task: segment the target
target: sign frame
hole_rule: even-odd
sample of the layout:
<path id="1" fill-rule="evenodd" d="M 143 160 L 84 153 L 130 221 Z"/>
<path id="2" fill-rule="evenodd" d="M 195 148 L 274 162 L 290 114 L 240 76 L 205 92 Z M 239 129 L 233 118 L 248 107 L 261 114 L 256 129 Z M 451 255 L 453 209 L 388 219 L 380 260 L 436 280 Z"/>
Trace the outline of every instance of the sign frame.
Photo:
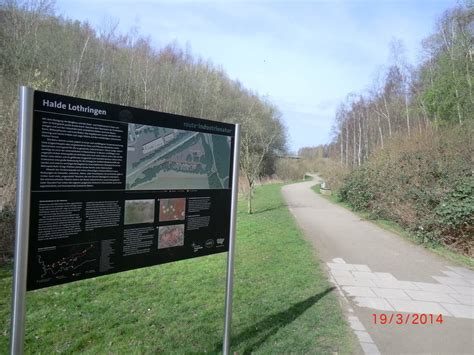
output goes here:
<path id="1" fill-rule="evenodd" d="M 12 291 L 12 304 L 10 354 L 23 354 L 24 348 L 26 301 L 28 270 L 28 258 L 30 231 L 32 179 L 33 149 L 34 134 L 33 129 L 34 121 L 33 117 L 34 107 L 35 90 L 22 85 L 19 89 L 19 116 L 18 137 L 16 222 L 14 256 L 14 265 Z M 224 326 L 223 345 L 222 350 L 225 355 L 230 353 L 230 342 L 232 315 L 233 278 L 235 242 L 238 188 L 240 144 L 240 124 L 234 124 L 234 139 L 232 168 L 231 173 L 232 177 L 230 207 L 229 233 L 228 241 L 225 301 Z"/>

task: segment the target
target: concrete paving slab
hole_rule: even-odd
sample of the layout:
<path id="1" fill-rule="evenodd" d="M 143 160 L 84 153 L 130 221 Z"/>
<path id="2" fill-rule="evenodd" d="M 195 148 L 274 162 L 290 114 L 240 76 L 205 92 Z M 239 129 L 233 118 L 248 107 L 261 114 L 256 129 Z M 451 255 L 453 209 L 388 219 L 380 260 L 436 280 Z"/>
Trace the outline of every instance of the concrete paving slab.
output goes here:
<path id="1" fill-rule="evenodd" d="M 386 280 L 373 280 L 374 284 L 375 283 L 376 287 L 383 288 L 389 288 L 407 290 L 420 290 L 415 284 L 414 282 L 402 281 L 397 281 L 399 280 L 394 281 Z"/>
<path id="2" fill-rule="evenodd" d="M 414 300 L 422 301 L 437 302 L 441 302 L 452 303 L 456 304 L 459 302 L 457 300 L 451 297 L 447 294 L 433 292 L 425 291 L 406 290 L 406 293 Z"/>
<path id="3" fill-rule="evenodd" d="M 474 279 L 474 271 L 461 267 L 456 267 L 448 266 L 447 268 L 451 269 L 451 270 L 460 275 L 467 278 Z"/>
<path id="4" fill-rule="evenodd" d="M 452 285 L 456 286 L 460 286 L 469 287 L 472 285 L 463 278 L 453 277 L 433 276 L 434 279 L 440 283 L 443 284 L 450 286 Z"/>
<path id="5" fill-rule="evenodd" d="M 407 300 L 411 300 L 411 299 L 407 294 L 405 291 L 398 289 L 376 288 L 372 288 L 372 291 L 379 297 L 387 299 L 396 299 Z"/>
<path id="6" fill-rule="evenodd" d="M 331 263 L 327 263 L 331 270 L 347 270 L 345 271 L 355 270 L 354 266 L 352 265 L 348 265 L 344 263 L 333 263 L 329 262 Z"/>
<path id="7" fill-rule="evenodd" d="M 351 274 L 352 274 L 354 278 L 359 279 L 378 279 L 376 280 L 380 279 L 375 274 L 371 272 L 359 271 L 352 271 Z"/>
<path id="8" fill-rule="evenodd" d="M 449 277 L 455 277 L 461 279 L 465 279 L 466 277 L 457 273 L 453 271 L 449 271 L 443 270 L 445 271 L 440 271 L 444 274 Z M 448 266 L 445 268 L 449 268 Z"/>
<path id="9" fill-rule="evenodd" d="M 389 311 L 393 311 L 394 309 L 387 301 L 386 299 L 378 297 L 356 297 L 355 296 L 354 301 L 359 307 L 364 307 L 371 308 L 377 310 Z"/>
<path id="10" fill-rule="evenodd" d="M 349 278 L 353 278 L 353 276 L 351 272 L 346 270 L 335 270 L 333 269 L 330 271 L 333 276 Z"/>
<path id="11" fill-rule="evenodd" d="M 353 330 L 361 331 L 365 331 L 366 330 L 365 328 L 358 318 L 358 317 L 353 316 L 349 316 L 348 318 L 350 325 Z"/>
<path id="12" fill-rule="evenodd" d="M 432 283 L 418 282 L 413 282 L 420 290 L 425 291 L 440 293 L 453 293 L 453 288 L 449 287 L 451 286 L 436 284 Z"/>
<path id="13" fill-rule="evenodd" d="M 334 276 L 334 278 L 339 285 L 346 286 L 355 286 L 370 287 L 374 287 L 377 285 L 371 280 L 359 280 L 352 277 L 351 278 L 347 277 L 342 277 Z"/>
<path id="14" fill-rule="evenodd" d="M 474 306 L 470 306 L 464 305 L 454 304 L 442 303 L 441 305 L 456 317 L 474 319 Z M 474 334 L 473 332 L 473 336 L 474 338 Z"/>
<path id="15" fill-rule="evenodd" d="M 441 272 L 449 277 L 454 278 L 452 277 L 456 278 L 460 278 L 462 279 L 465 277 L 461 275 L 456 273 L 457 272 L 451 271 L 443 271 Z"/>
<path id="16" fill-rule="evenodd" d="M 448 316 L 452 314 L 444 308 L 439 304 L 434 302 L 430 302 L 409 300 L 403 300 L 391 299 L 387 301 L 393 306 L 396 311 L 401 312 L 414 313 L 418 313 L 435 314 L 433 315 L 442 314 Z"/>
<path id="17" fill-rule="evenodd" d="M 342 286 L 343 289 L 349 296 L 354 297 L 358 296 L 365 297 L 376 297 L 376 294 L 369 287 L 349 286 Z"/>
<path id="18" fill-rule="evenodd" d="M 375 272 L 374 274 L 376 275 L 379 280 L 386 281 L 397 281 L 397 280 L 392 274 L 383 272 Z"/>
<path id="19" fill-rule="evenodd" d="M 450 288 L 454 289 L 457 293 L 462 294 L 460 295 L 474 296 L 474 287 L 467 287 L 457 286 L 451 285 Z"/>
<path id="20" fill-rule="evenodd" d="M 457 300 L 460 304 L 469 305 L 474 305 L 474 296 L 463 295 L 457 294 L 447 294 L 451 297 Z"/>
<path id="21" fill-rule="evenodd" d="M 360 342 L 369 343 L 374 343 L 372 339 L 369 334 L 365 331 L 356 331 L 354 332 L 358 338 Z"/>
<path id="22" fill-rule="evenodd" d="M 361 343 L 361 345 L 365 354 L 368 355 L 380 355 L 380 352 L 375 344 L 369 343 Z"/>
<path id="23" fill-rule="evenodd" d="M 332 274 L 332 276 L 336 282 L 340 285 L 351 285 L 356 286 L 357 284 L 357 280 L 355 280 L 355 278 L 351 276 L 350 277 L 344 276 L 340 276 Z M 455 292 L 454 290 L 451 292 Z"/>
<path id="24" fill-rule="evenodd" d="M 353 264 L 353 265 L 355 268 L 355 270 L 363 272 L 371 272 L 370 268 L 366 265 L 360 264 Z"/>

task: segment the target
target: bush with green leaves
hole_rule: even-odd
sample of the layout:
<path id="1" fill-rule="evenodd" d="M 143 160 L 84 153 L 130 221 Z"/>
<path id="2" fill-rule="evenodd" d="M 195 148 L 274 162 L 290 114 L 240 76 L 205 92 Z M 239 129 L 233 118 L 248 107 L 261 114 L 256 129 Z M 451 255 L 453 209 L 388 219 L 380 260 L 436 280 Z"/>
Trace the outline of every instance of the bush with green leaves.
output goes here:
<path id="1" fill-rule="evenodd" d="M 452 245 L 462 244 L 465 253 L 471 253 L 473 248 L 474 240 L 474 178 L 472 175 L 461 178 L 454 186 L 452 190 L 446 194 L 440 203 L 434 210 L 436 218 L 429 223 L 429 230 L 436 231 L 436 237 L 445 244 Z"/>
<path id="2" fill-rule="evenodd" d="M 370 160 L 348 174 L 338 192 L 342 200 L 347 203 L 356 210 L 367 212 L 373 216 L 394 221 L 413 233 L 420 241 L 450 246 L 466 255 L 472 256 L 474 252 L 474 230 L 473 226 L 474 216 L 474 176 L 471 170 L 473 151 L 474 124 L 466 123 L 462 127 L 448 128 L 426 135 L 396 138 L 383 150 L 372 156 Z"/>
<path id="3" fill-rule="evenodd" d="M 365 166 L 354 171 L 346 177 L 344 185 L 339 191 L 339 195 L 343 201 L 346 201 L 349 205 L 358 210 L 374 212 L 371 209 L 371 203 L 373 200 L 374 196 L 371 185 L 371 177 L 370 167 Z"/>

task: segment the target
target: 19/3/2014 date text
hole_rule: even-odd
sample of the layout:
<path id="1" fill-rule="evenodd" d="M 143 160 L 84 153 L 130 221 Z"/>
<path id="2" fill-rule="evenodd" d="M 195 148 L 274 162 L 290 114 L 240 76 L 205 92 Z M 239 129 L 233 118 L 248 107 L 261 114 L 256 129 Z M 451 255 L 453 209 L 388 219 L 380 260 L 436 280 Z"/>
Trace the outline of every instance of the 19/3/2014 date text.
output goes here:
<path id="1" fill-rule="evenodd" d="M 402 325 L 406 325 L 410 324 L 417 325 L 442 324 L 444 320 L 442 314 L 435 314 L 413 313 L 392 313 L 388 314 L 384 313 L 377 314 L 373 313 L 372 318 L 374 324 L 385 325 L 393 324 Z"/>

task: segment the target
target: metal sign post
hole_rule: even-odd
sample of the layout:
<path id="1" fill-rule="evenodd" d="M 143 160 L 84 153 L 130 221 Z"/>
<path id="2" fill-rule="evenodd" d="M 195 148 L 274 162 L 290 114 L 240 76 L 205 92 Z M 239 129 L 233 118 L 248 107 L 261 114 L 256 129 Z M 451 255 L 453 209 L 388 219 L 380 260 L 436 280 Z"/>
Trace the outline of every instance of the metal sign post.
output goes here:
<path id="1" fill-rule="evenodd" d="M 237 206 L 240 139 L 240 126 L 236 125 L 116 105 L 33 90 L 27 87 L 21 87 L 19 101 L 18 151 L 15 252 L 13 282 L 10 355 L 23 355 L 25 328 L 25 300 L 27 291 L 138 268 L 228 251 L 223 352 L 229 354 L 232 311 L 233 271 Z M 209 179 L 209 188 L 201 188 L 197 182 L 190 179 L 188 187 L 175 190 L 161 184 L 161 180 L 152 174 L 146 190 L 140 188 L 140 180 L 129 178 L 136 175 L 132 167 L 146 160 L 152 152 L 165 146 L 166 154 L 181 155 L 181 145 L 173 142 L 180 139 L 184 143 L 202 142 L 203 154 L 212 153 L 204 167 L 218 176 L 217 181 Z M 108 204 L 118 218 L 112 223 L 101 223 L 106 217 L 92 221 L 87 229 L 87 220 L 79 211 L 95 211 L 101 204 Z M 61 228 L 63 221 L 55 217 L 55 211 L 66 210 L 82 224 L 72 232 Z M 142 237 L 153 241 L 146 249 L 135 250 L 131 247 L 120 247 L 127 241 L 132 245 L 132 236 L 143 231 L 142 224 L 148 226 Z M 131 213 L 141 206 L 140 201 L 151 214 L 151 218 L 126 220 L 127 212 Z M 172 219 L 161 212 L 167 203 L 175 203 L 183 211 Z M 169 244 L 165 237 L 171 227 L 180 235 Z M 105 152 L 114 149 L 113 157 L 102 161 L 97 151 Z M 207 222 L 196 228 L 187 228 L 202 217 L 207 215 Z M 97 179 L 97 168 L 105 166 L 108 170 L 101 179 Z M 144 127 L 147 135 L 137 143 L 136 133 Z M 58 228 L 61 238 L 49 239 L 50 233 L 54 228 Z M 56 260 L 64 260 L 68 264 L 53 270 Z M 76 160 L 88 158 L 89 165 L 75 165 Z M 85 144 L 80 144 L 84 135 L 92 138 Z M 198 211 L 194 214 L 188 214 L 186 208 Z M 133 148 L 134 154 L 127 154 L 129 146 Z M 40 228 L 40 223 L 53 229 Z M 86 259 L 77 261 L 77 254 Z M 232 174 L 232 185 L 230 190 L 229 181 Z M 179 173 L 179 166 L 172 171 Z M 173 254 L 166 250 L 173 247 Z M 56 135 L 51 139 L 50 132 Z"/>
<path id="2" fill-rule="evenodd" d="M 240 125 L 236 123 L 235 132 L 235 141 L 233 157 L 232 195 L 231 204 L 231 210 L 229 244 L 227 263 L 227 278 L 226 285 L 225 308 L 224 338 L 223 341 L 223 354 L 228 355 L 230 350 L 231 325 L 232 317 L 232 307 L 233 285 L 234 254 L 235 248 L 236 221 L 237 213 L 238 188 L 239 166 L 240 140 Z"/>
<path id="3" fill-rule="evenodd" d="M 16 218 L 16 223 L 14 265 L 12 300 L 11 334 L 10 353 L 13 355 L 23 354 L 23 348 L 25 328 L 25 304 L 27 269 L 28 239 L 29 233 L 31 177 L 33 114 L 33 89 L 22 86 L 20 89 L 20 100 L 18 138 L 17 179 Z"/>

